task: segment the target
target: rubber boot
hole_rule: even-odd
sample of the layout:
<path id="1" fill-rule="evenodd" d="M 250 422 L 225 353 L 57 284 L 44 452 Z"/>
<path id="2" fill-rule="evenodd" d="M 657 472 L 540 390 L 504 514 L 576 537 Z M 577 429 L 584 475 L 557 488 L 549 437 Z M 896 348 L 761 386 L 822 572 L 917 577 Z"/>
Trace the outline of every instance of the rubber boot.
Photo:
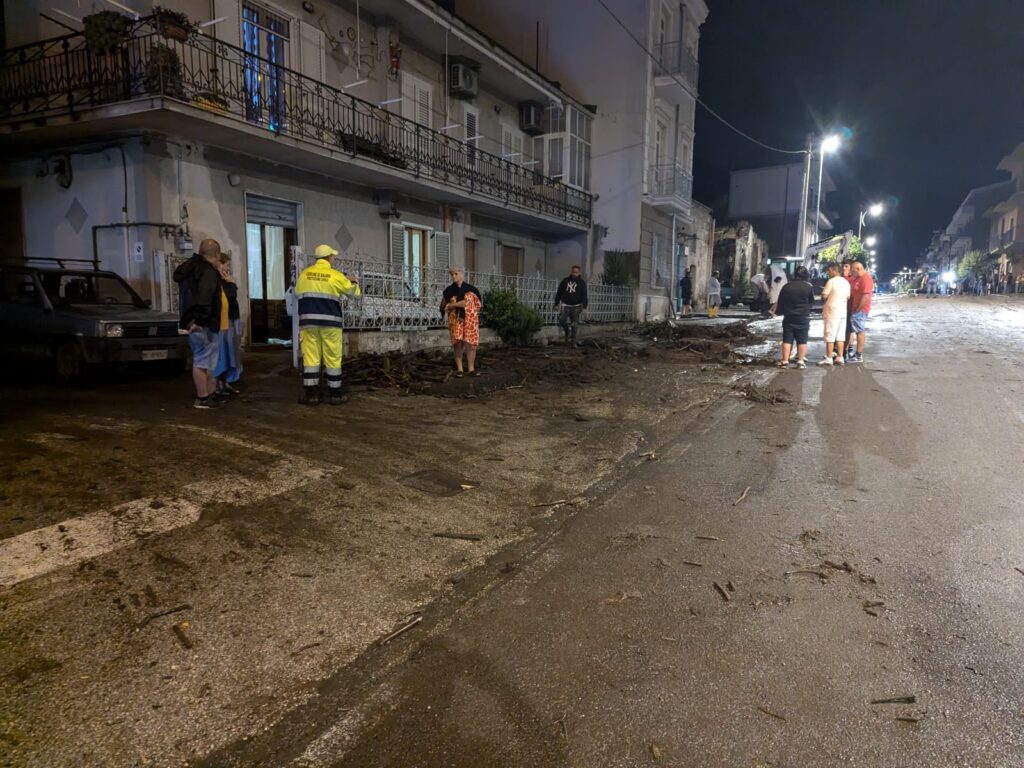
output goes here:
<path id="1" fill-rule="evenodd" d="M 341 388 L 331 388 L 329 394 L 329 399 L 328 401 L 330 405 L 335 406 L 341 405 L 347 402 L 349 398 L 347 394 Z"/>
<path id="2" fill-rule="evenodd" d="M 320 404 L 320 397 L 319 388 L 315 386 L 305 386 L 303 396 L 299 399 L 299 403 L 312 406 L 316 406 Z"/>

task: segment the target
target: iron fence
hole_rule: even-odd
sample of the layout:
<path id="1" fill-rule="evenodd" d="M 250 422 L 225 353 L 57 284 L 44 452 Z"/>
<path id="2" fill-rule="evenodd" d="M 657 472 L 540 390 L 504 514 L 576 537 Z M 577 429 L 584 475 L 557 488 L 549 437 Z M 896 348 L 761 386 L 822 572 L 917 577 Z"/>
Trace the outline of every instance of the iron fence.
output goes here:
<path id="1" fill-rule="evenodd" d="M 362 261 L 342 260 L 336 266 L 349 276 L 357 279 L 361 287 L 361 298 L 346 298 L 344 313 L 345 328 L 353 329 L 414 330 L 446 327 L 446 321 L 440 310 L 442 293 L 451 282 L 448 269 L 414 267 Z M 542 277 L 468 272 L 465 279 L 485 294 L 491 290 L 513 290 L 518 300 L 538 312 L 546 324 L 554 324 L 557 320 L 553 302 L 560 280 Z M 584 322 L 627 322 L 633 319 L 634 313 L 632 288 L 589 284 L 589 303 L 583 317 Z"/>
<path id="2" fill-rule="evenodd" d="M 276 63 L 200 33 L 192 33 L 183 41 L 162 36 L 156 19 L 139 20 L 124 43 L 105 53 L 88 49 L 83 34 L 72 34 L 4 51 L 0 56 L 0 121 L 22 122 L 59 114 L 75 115 L 101 105 L 157 96 L 184 102 L 207 111 L 265 128 L 268 132 L 290 136 L 478 195 L 583 227 L 591 225 L 591 195 L 436 130 L 424 126 Z"/>

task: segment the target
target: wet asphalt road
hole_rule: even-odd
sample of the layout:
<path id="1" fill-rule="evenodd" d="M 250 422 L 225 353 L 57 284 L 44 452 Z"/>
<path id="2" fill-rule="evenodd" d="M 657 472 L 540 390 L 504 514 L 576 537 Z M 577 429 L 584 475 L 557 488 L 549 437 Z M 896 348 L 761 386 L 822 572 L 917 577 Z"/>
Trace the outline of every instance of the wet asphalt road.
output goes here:
<path id="1" fill-rule="evenodd" d="M 1024 529 L 1021 475 L 1024 416 L 1024 301 L 995 298 L 881 300 L 875 305 L 864 366 L 780 372 L 773 383 L 794 395 L 790 404 L 758 405 L 732 397 L 691 423 L 682 415 L 648 438 L 657 454 L 551 536 L 446 624 L 398 640 L 408 654 L 359 705 L 324 718 L 313 736 L 291 745 L 265 764 L 348 767 L 611 766 L 928 766 L 1024 766 Z M 873 700 L 913 696 L 904 703 L 872 704 Z"/>

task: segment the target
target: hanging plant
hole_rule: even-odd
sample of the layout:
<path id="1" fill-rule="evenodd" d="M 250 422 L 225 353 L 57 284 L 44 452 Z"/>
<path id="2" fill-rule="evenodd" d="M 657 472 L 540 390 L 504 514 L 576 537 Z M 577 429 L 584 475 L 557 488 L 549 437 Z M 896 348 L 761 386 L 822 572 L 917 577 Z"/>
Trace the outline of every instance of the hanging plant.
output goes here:
<path id="1" fill-rule="evenodd" d="M 176 51 L 165 45 L 156 43 L 151 46 L 145 68 L 144 83 L 147 93 L 163 95 L 181 99 L 185 99 L 181 61 Z"/>
<path id="2" fill-rule="evenodd" d="M 121 48 L 127 40 L 130 34 L 132 22 L 128 17 L 115 11 L 105 10 L 85 16 L 82 20 L 84 29 L 84 36 L 87 48 L 93 53 L 104 54 L 113 52 Z"/>
<path id="3" fill-rule="evenodd" d="M 158 6 L 154 10 L 154 15 L 157 21 L 159 31 L 165 38 L 172 39 L 182 42 L 186 41 L 195 28 L 195 26 L 184 13 Z"/>

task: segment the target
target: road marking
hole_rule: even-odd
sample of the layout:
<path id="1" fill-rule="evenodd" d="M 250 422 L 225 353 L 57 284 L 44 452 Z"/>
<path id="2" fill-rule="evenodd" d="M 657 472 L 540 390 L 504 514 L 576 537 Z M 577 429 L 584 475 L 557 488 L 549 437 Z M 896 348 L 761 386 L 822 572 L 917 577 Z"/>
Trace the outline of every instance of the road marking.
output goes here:
<path id="1" fill-rule="evenodd" d="M 168 532 L 197 522 L 204 507 L 214 502 L 248 505 L 289 492 L 301 486 L 327 477 L 343 468 L 339 466 L 318 465 L 302 459 L 286 458 L 269 465 L 265 477 L 253 478 L 231 474 L 182 486 L 173 496 L 141 498 L 104 510 L 31 531 L 0 541 L 0 587 L 10 587 L 23 581 L 86 561 L 133 544 L 139 539 Z M 245 444 L 246 448 L 279 454 L 276 450 L 253 444 Z"/>

